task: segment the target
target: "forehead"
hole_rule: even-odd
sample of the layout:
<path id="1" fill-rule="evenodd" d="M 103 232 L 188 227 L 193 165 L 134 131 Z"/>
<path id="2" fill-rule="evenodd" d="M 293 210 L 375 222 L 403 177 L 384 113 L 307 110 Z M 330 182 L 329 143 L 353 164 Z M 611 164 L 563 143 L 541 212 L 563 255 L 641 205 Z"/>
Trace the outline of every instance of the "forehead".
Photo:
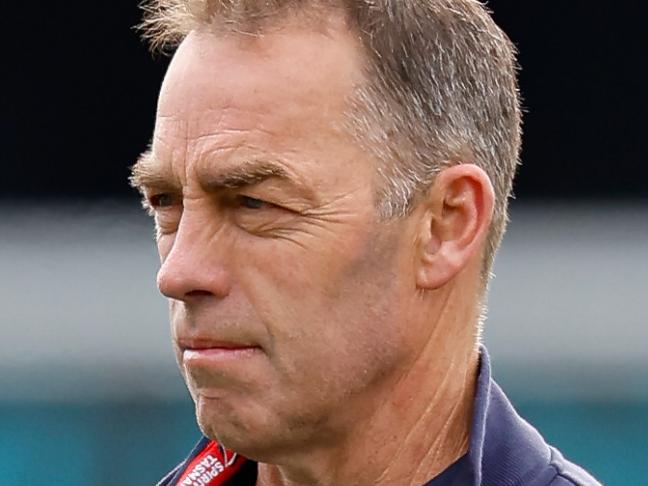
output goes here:
<path id="1" fill-rule="evenodd" d="M 284 143 L 299 136 L 315 142 L 328 134 L 334 127 L 342 125 L 348 98 L 361 81 L 360 52 L 352 36 L 343 25 L 332 22 L 325 30 L 290 25 L 255 37 L 238 34 L 217 35 L 209 32 L 192 32 L 180 46 L 171 63 L 160 94 L 156 127 L 156 139 L 162 138 L 166 143 L 174 143 L 171 139 L 184 138 L 189 143 L 203 138 L 224 137 L 234 144 L 238 132 L 249 137 L 249 131 L 254 130 L 259 135 L 280 135 Z M 311 135 L 316 132 L 321 134 L 314 139 Z"/>

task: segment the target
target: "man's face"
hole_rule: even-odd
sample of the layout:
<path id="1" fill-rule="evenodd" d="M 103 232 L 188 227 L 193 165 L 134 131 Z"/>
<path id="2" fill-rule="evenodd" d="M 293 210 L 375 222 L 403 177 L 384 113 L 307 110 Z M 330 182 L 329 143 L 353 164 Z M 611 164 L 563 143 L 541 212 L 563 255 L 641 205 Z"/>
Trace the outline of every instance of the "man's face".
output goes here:
<path id="1" fill-rule="evenodd" d="M 375 166 L 367 154 L 343 130 L 345 100 L 361 78 L 359 54 L 350 36 L 337 27 L 327 34 L 290 28 L 252 40 L 240 36 L 218 37 L 212 34 L 191 34 L 177 51 L 163 85 L 148 172 L 147 195 L 155 209 L 161 267 L 157 284 L 170 301 L 172 332 L 177 359 L 196 406 L 198 421 L 204 433 L 231 448 L 255 458 L 307 444 L 332 440 L 349 425 L 367 397 L 378 394 L 396 377 L 419 343 L 415 331 L 399 325 L 407 315 L 414 284 L 408 273 L 411 265 L 411 233 L 404 222 L 378 223 L 375 208 Z"/>

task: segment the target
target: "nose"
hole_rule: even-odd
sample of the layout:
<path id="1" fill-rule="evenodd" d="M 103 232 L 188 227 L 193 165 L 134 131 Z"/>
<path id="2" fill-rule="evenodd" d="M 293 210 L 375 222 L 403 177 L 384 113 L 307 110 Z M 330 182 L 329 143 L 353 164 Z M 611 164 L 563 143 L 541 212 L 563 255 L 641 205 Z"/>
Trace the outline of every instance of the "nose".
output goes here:
<path id="1" fill-rule="evenodd" d="M 175 235 L 171 248 L 166 254 L 162 254 L 162 263 L 157 276 L 157 285 L 161 293 L 168 298 L 188 302 L 200 298 L 209 297 L 224 298 L 229 294 L 231 286 L 230 275 L 225 265 L 226 257 L 223 241 L 213 231 L 220 232 L 198 221 L 192 222 L 189 215 L 185 212 Z"/>

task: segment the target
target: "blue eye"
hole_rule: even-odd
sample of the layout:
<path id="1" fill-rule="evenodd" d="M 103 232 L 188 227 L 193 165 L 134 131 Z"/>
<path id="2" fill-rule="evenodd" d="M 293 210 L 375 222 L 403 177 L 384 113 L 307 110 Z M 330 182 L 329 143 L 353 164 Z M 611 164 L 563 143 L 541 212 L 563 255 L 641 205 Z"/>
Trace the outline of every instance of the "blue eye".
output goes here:
<path id="1" fill-rule="evenodd" d="M 266 203 L 262 200 L 247 196 L 239 196 L 239 202 L 242 207 L 249 209 L 259 209 L 263 208 Z"/>

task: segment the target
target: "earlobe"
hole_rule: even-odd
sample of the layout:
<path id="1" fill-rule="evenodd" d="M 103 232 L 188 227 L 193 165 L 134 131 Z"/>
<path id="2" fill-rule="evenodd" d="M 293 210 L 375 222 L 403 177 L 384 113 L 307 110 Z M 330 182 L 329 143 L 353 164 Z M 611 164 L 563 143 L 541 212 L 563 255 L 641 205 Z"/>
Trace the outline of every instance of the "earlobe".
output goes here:
<path id="1" fill-rule="evenodd" d="M 481 257 L 482 249 L 490 227 L 494 203 L 494 193 L 492 185 L 486 173 L 474 164 L 461 164 L 447 168 L 438 175 L 424 202 L 425 208 L 420 224 L 420 252 L 417 273 L 417 287 L 432 290 L 442 287 L 450 281 L 473 261 Z"/>

